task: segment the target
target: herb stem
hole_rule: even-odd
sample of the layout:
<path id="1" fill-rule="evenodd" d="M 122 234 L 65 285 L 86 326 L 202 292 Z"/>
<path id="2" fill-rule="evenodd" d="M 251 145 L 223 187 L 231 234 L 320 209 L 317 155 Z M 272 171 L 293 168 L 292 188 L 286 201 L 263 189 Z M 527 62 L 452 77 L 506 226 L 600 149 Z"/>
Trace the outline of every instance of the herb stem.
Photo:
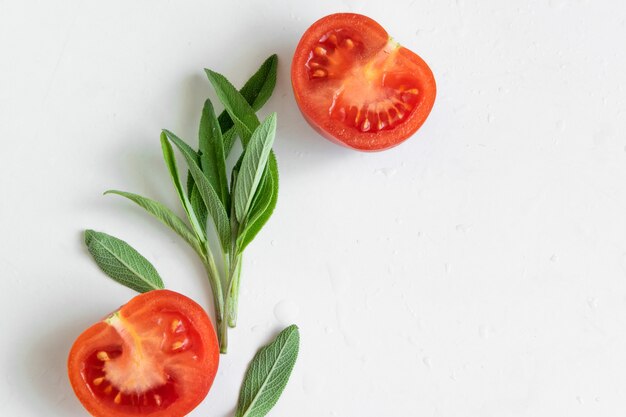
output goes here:
<path id="1" fill-rule="evenodd" d="M 217 331 L 220 348 L 220 354 L 226 354 L 228 350 L 228 326 L 226 320 L 217 321 Z"/>
<path id="2" fill-rule="evenodd" d="M 235 265 L 230 278 L 231 284 L 227 296 L 230 301 L 228 304 L 228 310 L 225 312 L 229 328 L 235 328 L 237 324 L 238 303 L 239 295 L 241 271 L 242 259 L 242 255 L 238 255 L 235 260 Z"/>
<path id="3" fill-rule="evenodd" d="M 210 251 L 207 251 L 208 257 L 208 261 L 204 264 L 207 275 L 211 286 L 214 303 L 216 323 L 216 326 L 218 330 L 218 337 L 220 345 L 220 353 L 226 353 L 227 349 L 227 336 L 225 328 L 228 329 L 227 321 L 225 315 L 224 295 L 221 280 L 219 275 L 212 255 Z"/>

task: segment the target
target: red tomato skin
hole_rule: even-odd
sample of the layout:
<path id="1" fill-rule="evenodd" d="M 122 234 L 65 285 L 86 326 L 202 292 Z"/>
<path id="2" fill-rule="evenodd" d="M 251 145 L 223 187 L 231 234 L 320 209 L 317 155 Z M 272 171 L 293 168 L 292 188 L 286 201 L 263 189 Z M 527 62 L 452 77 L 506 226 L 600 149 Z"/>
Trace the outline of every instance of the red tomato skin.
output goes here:
<path id="1" fill-rule="evenodd" d="M 313 129 L 330 141 L 348 148 L 365 152 L 376 152 L 386 150 L 397 146 L 412 136 L 423 124 L 433 108 L 437 91 L 435 79 L 431 69 L 425 61 L 411 50 L 401 47 L 398 53 L 415 65 L 420 77 L 420 83 L 422 95 L 420 104 L 405 122 L 392 130 L 386 130 L 373 133 L 358 132 L 344 126 L 340 126 L 339 122 L 331 120 L 319 120 L 314 114 L 312 110 L 315 106 L 311 99 L 302 93 L 303 87 L 308 81 L 305 67 L 311 47 L 323 34 L 334 28 L 349 27 L 362 34 L 371 42 L 370 49 L 381 49 L 390 38 L 385 29 L 373 19 L 363 15 L 351 13 L 337 13 L 323 17 L 311 25 L 303 35 L 296 48 L 291 65 L 291 80 L 296 102 L 304 118 Z"/>
<path id="2" fill-rule="evenodd" d="M 180 398 L 168 408 L 148 413 L 132 413 L 119 411 L 105 405 L 98 399 L 87 384 L 83 376 L 83 372 L 85 368 L 85 359 L 100 346 L 104 345 L 118 332 L 103 320 L 86 329 L 75 341 L 70 351 L 68 359 L 68 374 L 71 385 L 77 397 L 87 411 L 94 417 L 137 417 L 147 415 L 154 417 L 182 417 L 186 415 L 199 405 L 209 392 L 218 369 L 219 359 L 219 346 L 216 334 L 210 319 L 202 307 L 186 296 L 169 290 L 154 290 L 136 296 L 115 312 L 131 320 L 134 314 L 143 310 L 155 308 L 166 309 L 174 309 L 179 312 L 190 321 L 201 340 L 202 352 L 200 359 L 196 364 L 199 372 L 204 376 L 200 379 L 194 379 L 191 389 L 194 395 L 190 398 Z"/>

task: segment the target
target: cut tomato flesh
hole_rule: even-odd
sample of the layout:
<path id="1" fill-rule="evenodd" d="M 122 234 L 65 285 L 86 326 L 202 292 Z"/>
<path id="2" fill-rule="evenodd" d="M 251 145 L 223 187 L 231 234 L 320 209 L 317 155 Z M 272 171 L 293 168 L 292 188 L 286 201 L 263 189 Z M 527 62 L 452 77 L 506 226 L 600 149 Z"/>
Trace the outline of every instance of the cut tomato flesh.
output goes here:
<path id="1" fill-rule="evenodd" d="M 390 39 L 383 49 L 369 57 L 363 58 L 364 46 L 349 30 L 335 30 L 324 35 L 310 53 L 306 64 L 311 82 L 325 83 L 332 90 L 326 101 L 329 116 L 348 127 L 354 128 L 363 132 L 374 132 L 386 129 L 392 129 L 415 109 L 419 92 L 418 84 L 414 77 L 402 64 L 402 58 L 397 55 L 399 45 Z"/>
<path id="2" fill-rule="evenodd" d="M 70 354 L 69 367 L 70 379 L 77 395 L 85 407 L 95 416 L 184 416 L 202 400 L 208 391 L 217 369 L 218 347 L 214 331 L 206 314 L 199 306 L 183 296 L 166 290 L 160 290 L 140 295 L 103 321 L 93 326 L 79 337 Z"/>
<path id="3" fill-rule="evenodd" d="M 435 94 L 435 83 L 430 70 L 423 60 L 391 39 L 380 25 L 365 16 L 353 14 L 336 14 L 321 19 L 309 28 L 298 45 L 292 65 L 292 82 L 297 103 L 308 122 L 325 136 L 350 147 L 365 150 L 379 150 L 398 144 L 417 130 L 424 121 L 433 105 Z"/>
<path id="4" fill-rule="evenodd" d="M 152 322 L 139 328 L 117 313 L 108 318 L 106 322 L 114 328 L 119 338 L 119 343 L 97 349 L 87 358 L 84 377 L 92 392 L 102 400 L 116 405 L 121 408 L 129 408 L 134 410 L 148 412 L 158 409 L 164 409 L 177 400 L 176 379 L 169 367 L 175 356 L 188 356 L 181 359 L 191 367 L 199 358 L 194 352 L 193 339 L 199 339 L 189 327 L 188 320 L 179 314 L 162 311 L 152 318 Z"/>
<path id="5" fill-rule="evenodd" d="M 103 367 L 103 364 L 98 356 L 102 351 L 93 354 L 87 361 L 85 372 L 85 379 L 94 396 L 98 397 L 102 402 L 129 414 L 135 413 L 140 414 L 148 414 L 157 410 L 164 409 L 168 407 L 178 399 L 178 396 L 175 385 L 176 381 L 172 377 L 164 375 L 164 380 L 159 382 L 151 387 L 145 384 L 144 389 L 128 391 L 113 382 L 111 376 L 111 372 L 106 370 L 106 362 Z M 113 349 L 108 351 L 114 354 L 110 357 L 112 361 L 117 360 L 121 352 Z"/>

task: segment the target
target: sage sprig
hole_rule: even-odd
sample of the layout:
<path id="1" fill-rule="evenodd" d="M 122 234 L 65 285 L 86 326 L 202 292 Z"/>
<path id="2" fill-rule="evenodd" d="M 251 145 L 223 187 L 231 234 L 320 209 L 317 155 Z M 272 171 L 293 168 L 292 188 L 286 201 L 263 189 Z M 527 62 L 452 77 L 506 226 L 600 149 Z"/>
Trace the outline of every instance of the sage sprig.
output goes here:
<path id="1" fill-rule="evenodd" d="M 185 214 L 186 220 L 182 219 L 161 203 L 140 195 L 123 191 L 111 190 L 104 193 L 118 195 L 131 200 L 174 231 L 192 247 L 203 264 L 213 292 L 217 329 L 221 352 L 227 352 L 227 329 L 236 325 L 243 251 L 267 222 L 276 205 L 278 190 L 278 171 L 276 159 L 271 149 L 275 137 L 277 118 L 274 112 L 261 123 L 255 114 L 270 97 L 276 84 L 277 56 L 272 54 L 261 66 L 239 92 L 223 75 L 207 69 L 206 74 L 225 110 L 217 117 L 213 105 L 207 98 L 203 107 L 198 135 L 198 150 L 168 130 L 162 130 L 160 141 L 165 163 Z M 108 235 L 86 231 L 86 243 L 95 260 L 104 272 L 119 282 L 138 292 L 163 287 L 160 276 L 149 262 L 125 242 Z M 241 139 L 243 150 L 229 177 L 226 170 L 226 160 L 237 137 Z M 188 173 L 186 185 L 181 178 L 175 150 L 184 158 Z M 220 243 L 218 249 L 209 243 L 216 240 Z"/>

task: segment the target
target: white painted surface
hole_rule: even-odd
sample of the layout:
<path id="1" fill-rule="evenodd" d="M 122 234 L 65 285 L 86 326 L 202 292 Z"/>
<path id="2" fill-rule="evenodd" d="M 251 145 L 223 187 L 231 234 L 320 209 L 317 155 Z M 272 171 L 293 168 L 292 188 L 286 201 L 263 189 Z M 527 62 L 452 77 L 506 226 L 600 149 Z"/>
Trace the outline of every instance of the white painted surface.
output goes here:
<path id="1" fill-rule="evenodd" d="M 100 193 L 111 186 L 138 192 L 177 206 L 161 157 L 157 135 L 163 126 L 194 140 L 202 101 L 213 94 L 201 70 L 206 66 L 225 73 L 239 86 L 266 56 L 276 51 L 281 59 L 277 91 L 261 113 L 279 112 L 279 130 L 276 147 L 281 175 L 279 205 L 273 218 L 246 254 L 239 328 L 231 333 L 231 346 L 208 398 L 192 416 L 231 416 L 243 372 L 255 350 L 287 322 L 296 321 L 302 329 L 301 355 L 284 396 L 270 415 L 312 417 L 463 416 L 616 416 L 626 414 L 626 35 L 626 3 L 618 1 L 399 1 L 389 2 L 327 1 L 311 3 L 285 1 L 106 1 L 45 2 L 0 0 L 0 156 L 1 307 L 3 336 L 0 345 L 0 415 L 13 416 L 85 416 L 66 379 L 65 358 L 72 341 L 84 328 L 129 299 L 134 293 L 103 277 L 81 244 L 81 230 L 90 227 L 126 238 L 155 264 L 169 287 L 208 305 L 210 297 L 199 265 L 183 242 L 131 204 Z M 315 19 L 335 11 L 361 12 L 375 18 L 401 43 L 417 52 L 433 67 L 440 93 L 429 120 L 413 139 L 398 148 L 374 155 L 345 150 L 318 137 L 299 116 L 290 88 L 289 63 L 299 36 Z"/>

